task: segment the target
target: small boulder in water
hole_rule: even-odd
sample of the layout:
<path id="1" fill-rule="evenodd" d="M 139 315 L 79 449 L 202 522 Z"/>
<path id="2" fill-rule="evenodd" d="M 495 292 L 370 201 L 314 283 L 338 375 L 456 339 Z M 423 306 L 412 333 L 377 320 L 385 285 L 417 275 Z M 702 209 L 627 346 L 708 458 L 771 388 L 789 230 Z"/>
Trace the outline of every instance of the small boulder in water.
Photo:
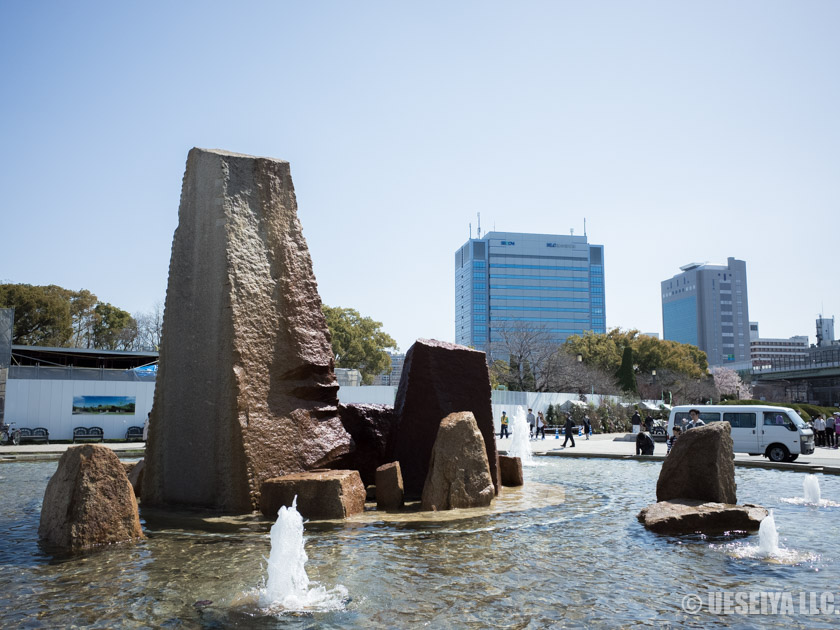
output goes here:
<path id="1" fill-rule="evenodd" d="M 698 533 L 711 534 L 719 534 L 732 531 L 758 531 L 762 520 L 769 514 L 765 508 L 752 504 L 735 505 L 688 499 L 675 499 L 671 501 L 662 501 L 644 508 L 638 515 L 638 520 L 648 529 L 657 533 L 669 535 Z"/>

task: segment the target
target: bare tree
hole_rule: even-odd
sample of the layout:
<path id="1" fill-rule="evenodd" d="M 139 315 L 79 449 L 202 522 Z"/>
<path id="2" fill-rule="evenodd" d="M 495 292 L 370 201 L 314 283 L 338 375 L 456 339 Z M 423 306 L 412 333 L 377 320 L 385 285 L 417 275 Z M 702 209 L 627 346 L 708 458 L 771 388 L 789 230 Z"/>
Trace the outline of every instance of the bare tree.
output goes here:
<path id="1" fill-rule="evenodd" d="M 164 309 L 161 301 L 157 301 L 154 305 L 152 312 L 134 314 L 134 318 L 137 323 L 136 337 L 133 342 L 133 349 L 147 351 L 157 351 L 160 347 L 162 332 L 163 313 Z"/>
<path id="2" fill-rule="evenodd" d="M 488 351 L 488 356 L 491 366 L 498 361 L 508 362 L 507 385 L 510 389 L 522 391 L 547 391 L 550 375 L 556 364 L 555 355 L 559 347 L 545 326 L 538 323 L 524 322 L 501 322 L 493 326 L 493 332 L 499 335 L 499 339 L 491 342 Z"/>

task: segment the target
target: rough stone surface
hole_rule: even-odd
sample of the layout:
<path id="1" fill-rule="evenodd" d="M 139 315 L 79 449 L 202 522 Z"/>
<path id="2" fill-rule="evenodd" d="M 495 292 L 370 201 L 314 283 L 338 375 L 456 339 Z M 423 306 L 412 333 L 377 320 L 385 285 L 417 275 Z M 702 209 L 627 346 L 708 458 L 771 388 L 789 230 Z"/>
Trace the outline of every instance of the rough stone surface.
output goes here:
<path id="1" fill-rule="evenodd" d="M 693 499 L 709 502 L 737 504 L 733 448 L 730 424 L 723 422 L 715 422 L 686 431 L 679 437 L 662 466 L 657 484 L 657 501 L 667 501 L 673 499 Z"/>
<path id="2" fill-rule="evenodd" d="M 499 462 L 501 485 L 507 487 L 514 487 L 524 485 L 524 479 L 521 458 L 502 455 L 499 455 Z"/>
<path id="3" fill-rule="evenodd" d="M 262 486 L 260 510 L 267 517 L 276 519 L 280 507 L 291 505 L 297 495 L 297 510 L 305 518 L 314 520 L 329 519 L 341 519 L 364 511 L 366 490 L 357 471 L 339 470 L 320 470 L 293 474 L 266 480 Z"/>
<path id="4" fill-rule="evenodd" d="M 407 496 L 415 497 L 421 494 L 428 473 L 431 454 L 442 419 L 454 412 L 469 411 L 473 414 L 484 441 L 485 449 L 496 494 L 500 485 L 498 474 L 498 457 L 492 417 L 490 381 L 484 353 L 462 346 L 434 340 L 419 339 L 407 352 L 395 403 L 395 412 L 397 416 L 397 428 L 394 433 L 392 459 L 400 462 Z"/>
<path id="5" fill-rule="evenodd" d="M 98 444 L 87 444 L 68 448 L 59 461 L 57 470 L 48 483 L 44 497 L 38 534 L 43 544 L 51 550 L 77 551 L 113 543 L 134 541 L 145 538 L 140 524 L 137 501 L 123 466 L 113 450 Z"/>
<path id="6" fill-rule="evenodd" d="M 258 508 L 261 483 L 266 479 L 321 466 L 349 451 L 350 438 L 338 419 L 337 385 L 330 342 L 309 254 L 298 218 L 294 191 L 288 162 L 215 150 L 193 149 L 189 153 L 182 191 L 178 227 L 174 235 L 160 351 L 160 362 L 147 447 L 142 499 L 145 504 L 204 507 L 229 512 L 248 512 Z"/>
<path id="7" fill-rule="evenodd" d="M 719 534 L 732 531 L 758 531 L 761 521 L 769 514 L 765 508 L 753 504 L 735 505 L 687 499 L 676 499 L 671 501 L 658 502 L 643 509 L 638 516 L 639 521 L 647 528 L 655 532 L 665 534 L 688 534 L 692 533 Z"/>
<path id="8" fill-rule="evenodd" d="M 423 510 L 442 510 L 489 506 L 496 493 L 482 436 L 472 412 L 457 412 L 449 415 L 441 421 L 431 457 L 428 475 L 422 493 L 421 506 Z"/>
<path id="9" fill-rule="evenodd" d="M 389 462 L 389 442 L 396 419 L 393 407 L 384 405 L 364 404 L 340 404 L 339 414 L 343 427 L 352 438 L 351 451 L 329 464 L 332 469 L 358 470 L 365 485 L 376 484 L 376 471 L 379 466 Z"/>
<path id="10" fill-rule="evenodd" d="M 143 477 L 144 479 L 145 463 L 144 459 L 140 459 L 137 463 L 133 465 L 130 471 L 128 471 L 128 478 L 134 490 L 135 497 L 141 497 Z"/>
<path id="11" fill-rule="evenodd" d="M 403 507 L 404 501 L 404 490 L 402 477 L 399 462 L 392 462 L 378 467 L 375 472 L 376 495 L 377 509 L 382 510 L 397 510 Z"/>

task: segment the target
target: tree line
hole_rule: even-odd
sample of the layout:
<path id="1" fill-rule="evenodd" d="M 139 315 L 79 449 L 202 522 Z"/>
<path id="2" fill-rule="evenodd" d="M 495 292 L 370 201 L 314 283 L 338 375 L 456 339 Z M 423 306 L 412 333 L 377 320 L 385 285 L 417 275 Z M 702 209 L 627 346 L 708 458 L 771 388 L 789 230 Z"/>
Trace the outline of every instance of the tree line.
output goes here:
<path id="1" fill-rule="evenodd" d="M 492 386 L 517 391 L 554 392 L 576 392 L 583 396 L 590 393 L 638 396 L 643 399 L 662 400 L 669 403 L 705 401 L 723 396 L 743 397 L 749 390 L 734 371 L 723 369 L 709 370 L 706 354 L 695 346 L 641 334 L 638 330 L 614 328 L 603 334 L 590 332 L 571 336 L 562 344 L 555 342 L 548 330 L 530 323 L 511 322 L 494 328 L 495 337 L 488 350 Z"/>
<path id="2" fill-rule="evenodd" d="M 12 343 L 18 345 L 57 347 L 92 348 L 107 350 L 132 350 L 153 351 L 159 349 L 162 327 L 163 309 L 159 302 L 150 313 L 131 314 L 109 303 L 100 301 L 95 294 L 85 289 L 74 291 L 55 285 L 40 286 L 25 284 L 0 284 L 0 308 L 11 308 L 15 309 L 12 337 Z"/>

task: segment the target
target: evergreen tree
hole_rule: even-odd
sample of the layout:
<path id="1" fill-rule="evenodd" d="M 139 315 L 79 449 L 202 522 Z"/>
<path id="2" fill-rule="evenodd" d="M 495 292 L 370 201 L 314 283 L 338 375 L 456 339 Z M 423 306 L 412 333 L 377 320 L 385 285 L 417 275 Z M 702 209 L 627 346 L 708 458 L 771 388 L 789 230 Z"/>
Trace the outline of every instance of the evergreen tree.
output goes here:
<path id="1" fill-rule="evenodd" d="M 632 349 L 629 345 L 624 347 L 621 364 L 616 374 L 619 386 L 623 391 L 629 394 L 633 394 L 637 393 L 637 386 L 633 363 L 633 353 Z"/>

